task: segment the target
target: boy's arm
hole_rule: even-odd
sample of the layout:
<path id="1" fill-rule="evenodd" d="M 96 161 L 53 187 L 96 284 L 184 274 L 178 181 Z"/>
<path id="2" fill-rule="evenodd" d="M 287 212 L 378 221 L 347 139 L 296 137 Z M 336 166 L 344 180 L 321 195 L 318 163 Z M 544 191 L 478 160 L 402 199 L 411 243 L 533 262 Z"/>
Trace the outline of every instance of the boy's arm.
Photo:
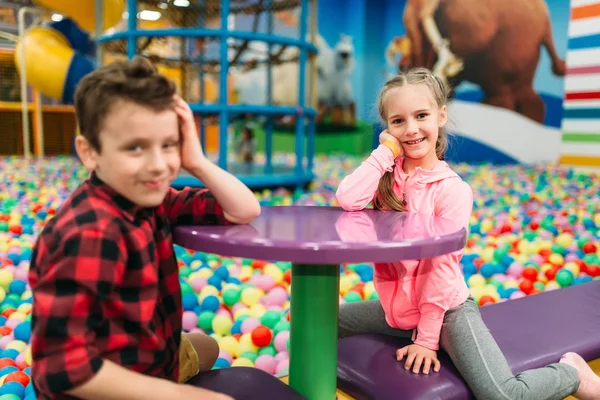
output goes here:
<path id="1" fill-rule="evenodd" d="M 234 176 L 213 163 L 205 156 L 201 147 L 192 111 L 187 103 L 176 95 L 175 100 L 175 111 L 179 117 L 182 141 L 181 146 L 181 166 L 204 183 L 216 200 L 218 206 L 214 206 L 215 210 L 220 207 L 226 220 L 235 224 L 248 224 L 260 214 L 260 204 L 250 189 Z M 172 218 L 176 212 L 167 203 L 167 214 Z M 179 217 L 178 221 L 186 223 L 195 223 Z"/>

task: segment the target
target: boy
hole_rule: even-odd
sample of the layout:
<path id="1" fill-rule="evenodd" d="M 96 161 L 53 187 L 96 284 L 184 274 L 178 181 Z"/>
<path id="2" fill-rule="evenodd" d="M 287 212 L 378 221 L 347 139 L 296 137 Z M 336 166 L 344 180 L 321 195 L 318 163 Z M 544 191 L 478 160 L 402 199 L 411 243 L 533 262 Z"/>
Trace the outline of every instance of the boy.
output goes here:
<path id="1" fill-rule="evenodd" d="M 253 193 L 236 178 L 212 163 L 203 154 L 191 109 L 175 92 L 175 86 L 141 57 L 132 61 L 115 63 L 100 68 L 82 79 L 75 95 L 75 107 L 81 134 L 76 139 L 76 152 L 92 176 L 72 193 L 52 220 L 47 223 L 36 244 L 30 267 L 30 282 L 34 296 L 32 316 L 32 379 L 38 398 L 51 399 L 230 399 L 225 395 L 182 384 L 201 370 L 209 370 L 217 358 L 219 346 L 207 335 L 182 334 L 182 310 L 178 267 L 173 248 L 172 229 L 176 224 L 247 224 L 260 214 L 260 206 Z M 170 187 L 181 166 L 203 182 L 209 190 L 175 190 Z"/>

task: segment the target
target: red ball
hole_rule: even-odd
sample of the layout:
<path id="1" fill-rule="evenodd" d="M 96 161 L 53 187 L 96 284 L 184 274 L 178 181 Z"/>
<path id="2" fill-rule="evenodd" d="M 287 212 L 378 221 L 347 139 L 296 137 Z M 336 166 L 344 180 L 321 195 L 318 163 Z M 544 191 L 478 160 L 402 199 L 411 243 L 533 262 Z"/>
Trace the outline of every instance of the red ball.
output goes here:
<path id="1" fill-rule="evenodd" d="M 24 388 L 28 385 L 30 381 L 30 377 L 25 373 L 20 371 L 16 371 L 16 372 L 9 373 L 6 377 L 4 383 L 13 382 L 19 382 Z"/>
<path id="2" fill-rule="evenodd" d="M 596 245 L 590 242 L 588 242 L 584 244 L 582 248 L 583 252 L 587 254 L 594 253 L 597 251 Z"/>
<path id="3" fill-rule="evenodd" d="M 592 277 L 594 278 L 600 276 L 600 266 L 596 265 L 597 264 L 592 264 L 587 266 L 587 274 Z"/>
<path id="4" fill-rule="evenodd" d="M 489 303 L 490 304 L 492 304 L 496 302 L 494 298 L 490 296 L 486 295 L 482 295 L 479 302 L 481 307 Z"/>
<path id="5" fill-rule="evenodd" d="M 268 346 L 271 342 L 273 335 L 270 329 L 262 325 L 257 327 L 252 331 L 251 336 L 252 341 L 257 347 L 262 348 Z"/>
<path id="6" fill-rule="evenodd" d="M 291 269 L 288 269 L 284 274 L 284 279 L 287 284 L 290 284 L 291 282 Z"/>
<path id="7" fill-rule="evenodd" d="M 530 280 L 526 278 L 523 278 L 523 279 L 519 285 L 519 289 L 524 293 L 528 295 L 529 295 L 534 288 L 533 282 Z"/>
<path id="8" fill-rule="evenodd" d="M 539 253 L 542 257 L 546 258 L 552 254 L 551 250 L 546 248 L 547 249 L 541 249 L 539 252 Z"/>
<path id="9" fill-rule="evenodd" d="M 4 326 L 1 326 L 3 327 L 0 327 L 0 335 L 4 336 L 9 335 L 12 331 L 12 329 L 8 327 Z M 15 365 L 16 367 L 16 364 Z"/>
<path id="10" fill-rule="evenodd" d="M 477 259 L 473 260 L 473 264 L 479 269 L 485 262 L 482 258 L 475 258 Z"/>
<path id="11" fill-rule="evenodd" d="M 538 271 L 533 267 L 526 267 L 523 271 L 523 277 L 533 282 L 536 282 L 537 280 L 538 275 Z"/>
<path id="12" fill-rule="evenodd" d="M 545 272 L 545 276 L 549 279 L 547 280 L 554 280 L 558 271 L 560 270 L 560 267 L 556 266 L 553 266 L 553 267 Z"/>
<path id="13" fill-rule="evenodd" d="M 267 263 L 266 261 L 258 260 L 253 260 L 251 264 L 251 267 L 254 269 L 258 269 L 262 270 L 265 266 Z"/>
<path id="14" fill-rule="evenodd" d="M 506 225 L 503 225 L 500 231 L 500 233 L 507 233 L 512 231 L 512 227 L 508 224 L 504 224 Z"/>
<path id="15" fill-rule="evenodd" d="M 1 358 L 0 361 L 0 369 L 9 366 L 17 367 L 18 369 L 18 366 L 15 361 L 9 358 Z"/>
<path id="16" fill-rule="evenodd" d="M 539 227 L 540 226 L 538 222 L 534 221 L 532 221 L 529 226 L 531 230 L 537 230 Z"/>

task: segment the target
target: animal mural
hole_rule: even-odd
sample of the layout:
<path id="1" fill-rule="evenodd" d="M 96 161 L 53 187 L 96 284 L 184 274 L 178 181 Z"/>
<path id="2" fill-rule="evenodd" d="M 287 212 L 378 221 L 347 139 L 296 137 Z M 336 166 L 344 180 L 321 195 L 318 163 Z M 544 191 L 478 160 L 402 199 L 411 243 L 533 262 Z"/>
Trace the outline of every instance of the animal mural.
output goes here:
<path id="1" fill-rule="evenodd" d="M 423 66 L 433 69 L 437 75 L 455 87 L 464 81 L 479 85 L 484 94 L 483 103 L 512 110 L 542 124 L 546 113 L 544 101 L 534 90 L 533 83 L 543 46 L 551 58 L 553 75 L 564 76 L 566 67 L 564 60 L 559 57 L 554 44 L 549 10 L 544 0 L 407 0 L 403 16 L 407 36 L 395 37 L 388 47 L 386 58 L 402 53 L 398 65 L 400 69 L 412 66 Z"/>

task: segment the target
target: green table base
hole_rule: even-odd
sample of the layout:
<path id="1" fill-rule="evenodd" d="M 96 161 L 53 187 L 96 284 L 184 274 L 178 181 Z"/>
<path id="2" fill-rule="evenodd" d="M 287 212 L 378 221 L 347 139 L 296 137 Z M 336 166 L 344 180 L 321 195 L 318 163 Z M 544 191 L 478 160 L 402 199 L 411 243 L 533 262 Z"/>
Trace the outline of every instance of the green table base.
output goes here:
<path id="1" fill-rule="evenodd" d="M 289 385 L 308 400 L 336 399 L 337 369 L 337 354 L 340 265 L 310 265 L 292 264 L 290 355 Z"/>

